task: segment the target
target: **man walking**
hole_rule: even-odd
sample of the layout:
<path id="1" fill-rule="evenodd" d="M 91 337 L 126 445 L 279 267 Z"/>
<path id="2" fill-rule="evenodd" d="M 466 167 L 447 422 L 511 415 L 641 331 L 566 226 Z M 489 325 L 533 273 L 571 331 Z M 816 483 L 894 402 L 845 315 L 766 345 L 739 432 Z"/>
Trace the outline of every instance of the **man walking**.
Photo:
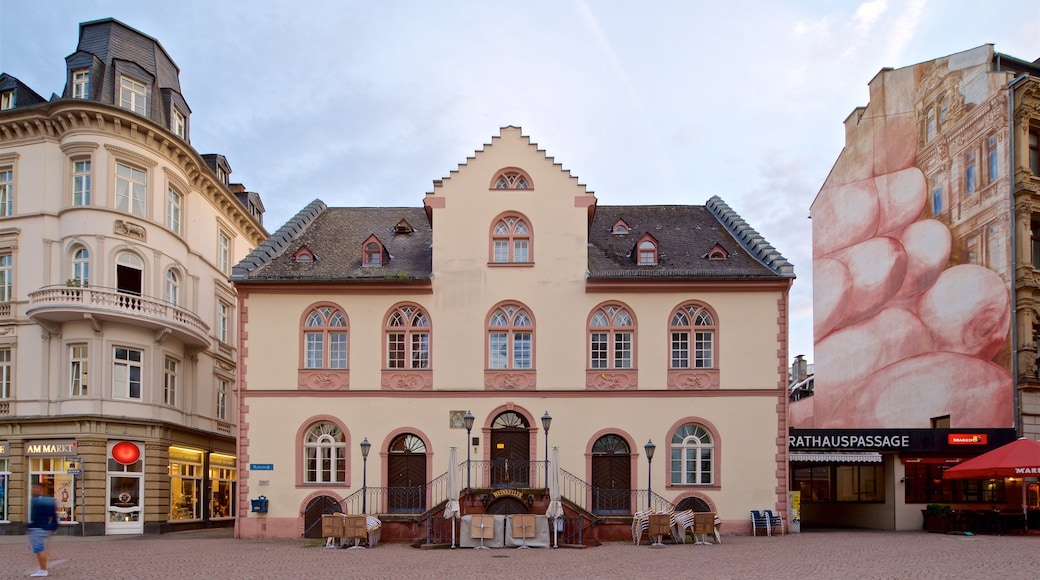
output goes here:
<path id="1" fill-rule="evenodd" d="M 46 495 L 43 487 L 39 482 L 32 485 L 32 498 L 30 506 L 30 521 L 27 526 L 27 533 L 31 550 L 37 557 L 40 569 L 29 576 L 36 577 L 45 577 L 50 575 L 47 569 L 46 539 L 58 528 L 58 522 L 56 510 L 56 503 L 54 498 Z"/>

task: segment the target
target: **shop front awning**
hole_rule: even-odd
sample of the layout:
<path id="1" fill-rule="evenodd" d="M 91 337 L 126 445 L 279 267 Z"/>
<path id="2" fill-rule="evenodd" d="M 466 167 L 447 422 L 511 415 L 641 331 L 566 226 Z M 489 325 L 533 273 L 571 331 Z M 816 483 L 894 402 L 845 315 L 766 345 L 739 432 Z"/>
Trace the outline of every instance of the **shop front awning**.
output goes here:
<path id="1" fill-rule="evenodd" d="M 804 462 L 847 462 L 878 463 L 882 462 L 882 455 L 877 452 L 791 452 L 788 459 L 793 462 L 797 461 Z"/>

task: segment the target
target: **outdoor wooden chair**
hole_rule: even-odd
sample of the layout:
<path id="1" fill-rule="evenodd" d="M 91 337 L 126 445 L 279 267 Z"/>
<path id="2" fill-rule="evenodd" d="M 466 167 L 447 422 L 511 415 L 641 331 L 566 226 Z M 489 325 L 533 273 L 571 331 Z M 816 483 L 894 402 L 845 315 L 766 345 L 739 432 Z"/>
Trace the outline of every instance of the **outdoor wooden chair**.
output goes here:
<path id="1" fill-rule="evenodd" d="M 713 512 L 700 512 L 695 514 L 695 521 L 693 531 L 695 541 L 695 545 L 712 545 L 707 539 L 709 535 L 713 535 L 717 544 L 721 544 L 720 528 L 721 524 L 721 519 Z"/>

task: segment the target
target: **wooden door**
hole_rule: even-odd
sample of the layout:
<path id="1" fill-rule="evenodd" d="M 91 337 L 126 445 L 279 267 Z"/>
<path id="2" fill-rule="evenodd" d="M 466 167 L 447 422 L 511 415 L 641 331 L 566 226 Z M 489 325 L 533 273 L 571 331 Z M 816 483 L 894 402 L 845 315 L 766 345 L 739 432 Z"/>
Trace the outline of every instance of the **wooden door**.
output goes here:
<path id="1" fill-rule="evenodd" d="M 592 465 L 593 513 L 602 514 L 631 514 L 631 459 L 628 447 L 624 440 L 614 435 L 607 435 L 597 440 L 593 447 Z"/>
<path id="2" fill-rule="evenodd" d="M 343 510 L 340 505 L 334 498 L 327 496 L 318 496 L 309 502 L 305 510 L 304 519 L 305 529 L 304 538 L 322 538 L 321 516 L 335 513 Z"/>
<path id="3" fill-rule="evenodd" d="M 517 488 L 528 487 L 530 463 L 530 438 L 526 429 L 508 428 L 491 430 L 491 471 L 490 478 L 492 487 Z"/>
<path id="4" fill-rule="evenodd" d="M 425 463 L 425 455 L 405 454 L 390 454 L 388 458 L 388 512 L 393 513 L 422 513 L 425 509 L 425 495 L 424 491 L 426 482 Z"/>
<path id="5" fill-rule="evenodd" d="M 426 464 L 426 447 L 421 438 L 411 434 L 406 434 L 395 438 L 390 447 L 387 464 L 387 476 L 388 486 L 387 509 L 389 513 L 421 513 L 425 511 L 425 485 L 427 481 Z"/>

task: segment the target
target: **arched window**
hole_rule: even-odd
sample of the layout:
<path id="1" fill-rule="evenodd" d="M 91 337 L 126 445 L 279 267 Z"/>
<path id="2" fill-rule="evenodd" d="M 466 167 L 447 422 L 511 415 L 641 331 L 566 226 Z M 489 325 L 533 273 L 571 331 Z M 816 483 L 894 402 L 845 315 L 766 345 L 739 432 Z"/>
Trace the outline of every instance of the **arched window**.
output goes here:
<path id="1" fill-rule="evenodd" d="M 173 305 L 178 305 L 180 285 L 179 277 L 176 271 L 171 268 L 166 271 L 165 288 L 164 297 L 166 302 Z"/>
<path id="2" fill-rule="evenodd" d="M 363 266 L 379 266 L 383 264 L 383 246 L 373 235 L 363 244 Z"/>
<path id="3" fill-rule="evenodd" d="M 87 286 L 89 281 L 89 261 L 90 257 L 89 250 L 83 247 L 79 247 L 73 252 L 72 267 L 72 273 L 71 278 L 76 286 Z"/>
<path id="4" fill-rule="evenodd" d="M 673 313 L 670 322 L 670 369 L 708 369 L 715 368 L 715 335 L 717 328 L 715 320 L 711 312 L 702 305 L 692 303 L 681 306 Z"/>
<path id="5" fill-rule="evenodd" d="M 144 264 L 140 257 L 135 254 L 128 252 L 122 252 L 117 256 L 116 263 L 116 282 L 117 290 L 121 293 L 139 296 L 143 294 L 143 270 Z"/>
<path id="6" fill-rule="evenodd" d="M 492 230 L 492 251 L 491 262 L 496 263 L 529 263 L 533 261 L 531 254 L 531 231 L 526 219 L 517 215 L 509 215 L 501 218 L 496 222 Z"/>
<path id="7" fill-rule="evenodd" d="M 640 240 L 637 246 L 637 263 L 640 265 L 658 265 L 658 247 L 656 242 L 651 236 L 647 235 Z"/>
<path id="8" fill-rule="evenodd" d="M 499 172 L 492 183 L 492 188 L 499 190 L 523 190 L 532 189 L 533 185 L 529 176 L 521 170 L 515 169 L 509 169 Z"/>
<path id="9" fill-rule="evenodd" d="M 388 369 L 430 369 L 430 321 L 425 311 L 414 305 L 403 305 L 393 309 L 387 319 L 385 328 L 386 342 L 386 364 Z"/>
<path id="10" fill-rule="evenodd" d="M 492 312 L 488 322 L 488 364 L 490 369 L 533 369 L 533 321 L 525 308 L 516 304 L 507 304 L 498 307 Z"/>
<path id="11" fill-rule="evenodd" d="M 632 317 L 625 307 L 615 304 L 609 304 L 597 308 L 589 319 L 589 369 L 633 369 L 634 335 L 634 326 Z"/>
<path id="12" fill-rule="evenodd" d="M 308 431 L 304 441 L 304 483 L 340 483 L 345 481 L 346 459 L 346 449 L 345 436 L 340 427 L 330 422 L 320 422 L 313 425 Z"/>
<path id="13" fill-rule="evenodd" d="M 670 448 L 671 456 L 671 485 L 703 485 L 713 483 L 714 457 L 714 445 L 711 435 L 707 429 L 701 425 L 693 423 L 688 423 L 679 427 L 672 436 Z"/>
<path id="14" fill-rule="evenodd" d="M 348 324 L 345 315 L 339 310 L 332 306 L 320 306 L 312 310 L 306 317 L 303 330 L 304 340 L 304 367 L 308 369 L 346 369 L 348 358 Z"/>

